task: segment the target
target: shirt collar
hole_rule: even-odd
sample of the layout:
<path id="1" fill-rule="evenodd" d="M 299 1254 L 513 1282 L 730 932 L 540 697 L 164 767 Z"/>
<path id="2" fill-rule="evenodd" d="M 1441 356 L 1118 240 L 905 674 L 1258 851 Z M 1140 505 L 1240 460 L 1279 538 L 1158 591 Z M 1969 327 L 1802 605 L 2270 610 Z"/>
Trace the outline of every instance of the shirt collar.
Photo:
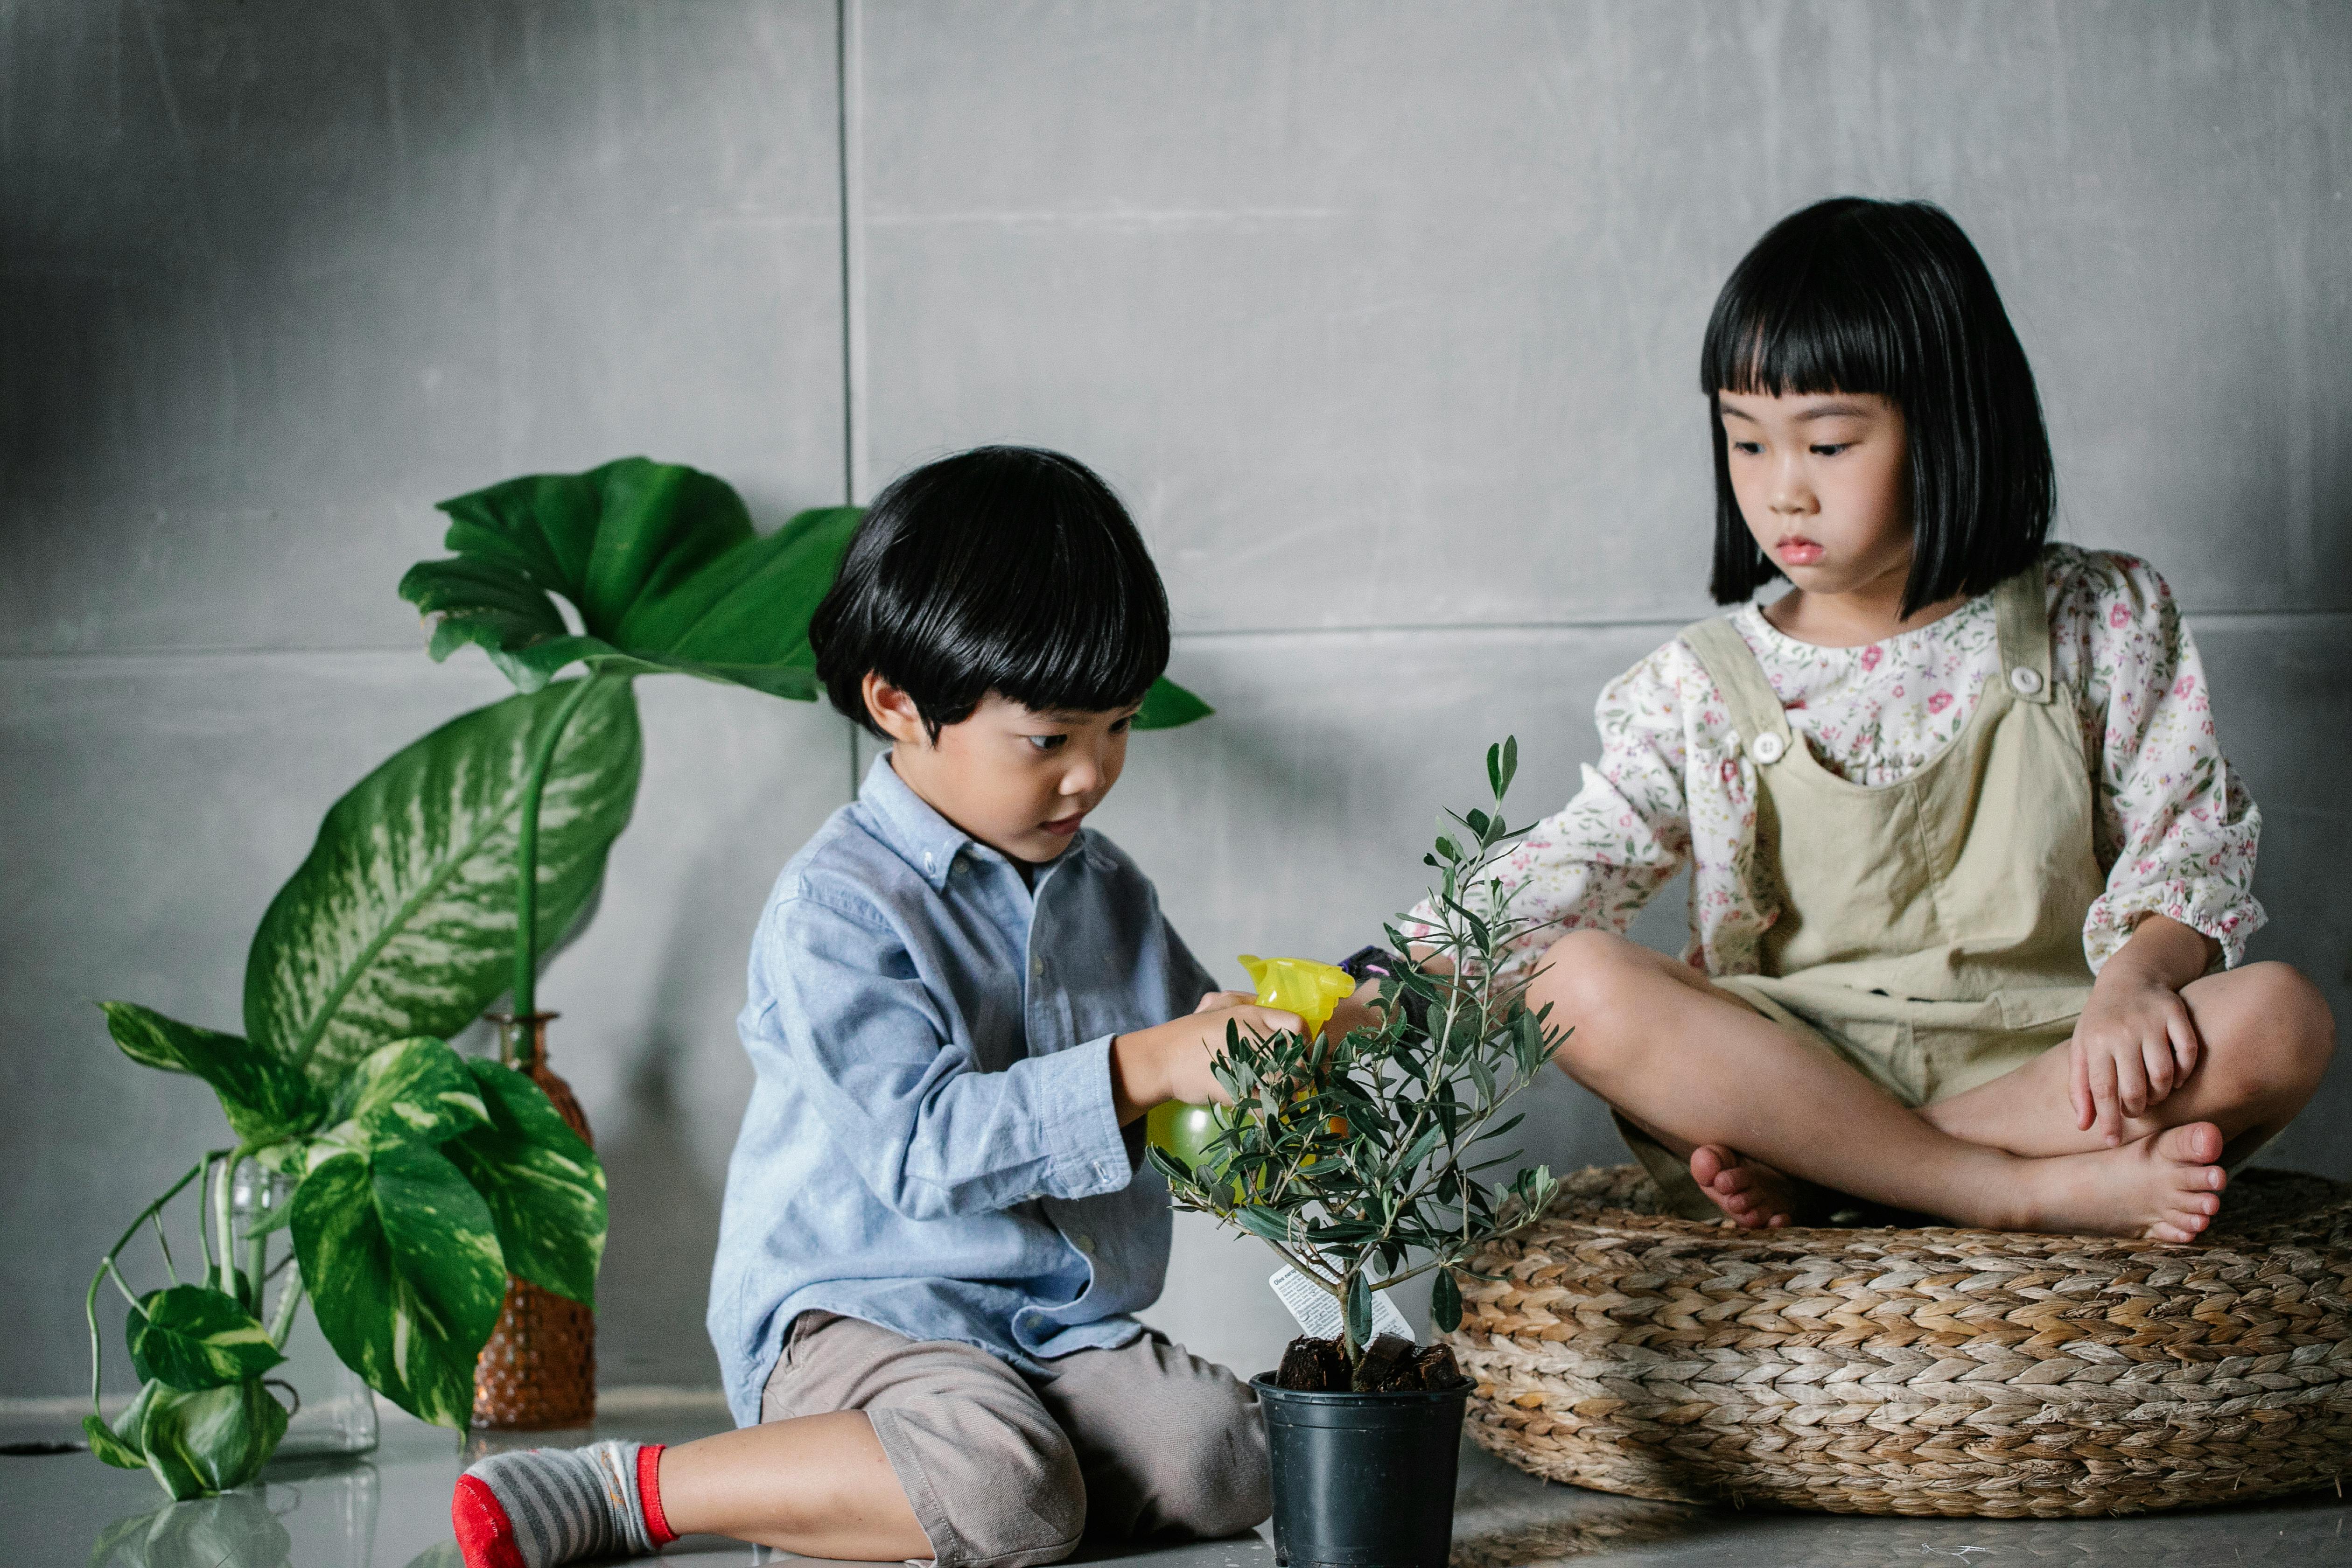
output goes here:
<path id="1" fill-rule="evenodd" d="M 871 764 L 859 791 L 859 803 L 865 806 L 881 839 L 922 874 L 935 890 L 943 889 L 958 854 L 976 843 L 916 794 L 895 772 L 887 751 Z"/>

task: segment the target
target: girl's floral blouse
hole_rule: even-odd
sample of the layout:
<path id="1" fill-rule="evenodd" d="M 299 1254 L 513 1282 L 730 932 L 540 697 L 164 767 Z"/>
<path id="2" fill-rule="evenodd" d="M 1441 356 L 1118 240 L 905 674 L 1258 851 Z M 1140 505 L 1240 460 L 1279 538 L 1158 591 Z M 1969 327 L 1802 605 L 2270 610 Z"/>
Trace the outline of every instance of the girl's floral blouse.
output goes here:
<path id="1" fill-rule="evenodd" d="M 2261 816 L 2219 749 L 2201 662 L 2168 586 L 2151 566 L 2129 555 L 2052 544 L 2044 553 L 2056 680 L 2074 692 L 2095 781 L 2095 850 L 2107 881 L 2084 922 L 2084 954 L 2095 972 L 2123 944 L 2138 917 L 2158 912 L 2213 937 L 2232 967 L 2265 916 L 2251 892 Z M 1565 930 L 1624 930 L 1639 909 L 1687 864 L 1693 869 L 1688 961 L 1713 975 L 1757 973 L 1759 938 L 1776 914 L 1740 848 L 1755 814 L 1755 767 L 1738 744 L 1726 705 L 1695 652 L 1678 637 L 1608 686 L 1595 706 L 1604 754 L 1567 807 L 1536 826 L 1500 868 L 1509 915 L 1541 922 L 1515 939 L 1506 971 L 1524 971 Z M 1821 647 L 1787 637 L 1749 605 L 1730 615 L 1783 703 L 1791 726 L 1826 768 L 1853 782 L 1877 786 L 1906 778 L 1955 740 L 2000 668 L 1993 599 L 1982 595 L 1933 624 L 1863 647 Z"/>

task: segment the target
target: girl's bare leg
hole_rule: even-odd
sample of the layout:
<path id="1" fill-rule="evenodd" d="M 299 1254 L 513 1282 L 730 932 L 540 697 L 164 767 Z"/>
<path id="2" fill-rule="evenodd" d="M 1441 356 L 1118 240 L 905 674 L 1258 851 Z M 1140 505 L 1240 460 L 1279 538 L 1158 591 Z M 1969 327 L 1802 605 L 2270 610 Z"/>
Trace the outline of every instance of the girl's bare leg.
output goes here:
<path id="1" fill-rule="evenodd" d="M 900 1561 L 930 1557 L 931 1548 L 864 1411 L 845 1411 L 766 1423 L 668 1447 L 659 1456 L 658 1483 L 664 1512 L 673 1531 L 722 1535 L 814 1557 L 862 1561 Z"/>
<path id="2" fill-rule="evenodd" d="M 1552 1005 L 1556 1020 L 1573 1028 L 1559 1058 L 1570 1075 L 1645 1126 L 1664 1130 L 1681 1143 L 1739 1151 L 1790 1175 L 1879 1202 L 1992 1228 L 2192 1239 L 2219 1208 L 2222 1137 L 2210 1123 L 2184 1125 L 2122 1147 L 2042 1160 L 1953 1137 L 1891 1100 L 1850 1066 L 1790 1035 L 1675 961 L 1604 932 L 1579 931 L 1555 945 L 1529 992 L 1530 1005 Z"/>
<path id="3" fill-rule="evenodd" d="M 2124 1118 L 2124 1141 L 2128 1143 L 2178 1125 L 2209 1121 L 2219 1128 L 2226 1142 L 2225 1158 L 2232 1162 L 2281 1131 L 2311 1098 L 2334 1053 L 2334 1023 L 2317 988 L 2288 964 L 2263 962 L 2193 981 L 2179 993 L 2189 1008 L 2203 1051 L 2189 1077 L 2158 1101 Z M 1916 1113 L 1952 1136 L 2031 1156 L 2065 1155 L 2106 1146 L 2098 1131 L 2079 1129 L 2069 1100 L 2068 1048 L 2062 1045 L 1991 1083 L 1922 1109 Z"/>

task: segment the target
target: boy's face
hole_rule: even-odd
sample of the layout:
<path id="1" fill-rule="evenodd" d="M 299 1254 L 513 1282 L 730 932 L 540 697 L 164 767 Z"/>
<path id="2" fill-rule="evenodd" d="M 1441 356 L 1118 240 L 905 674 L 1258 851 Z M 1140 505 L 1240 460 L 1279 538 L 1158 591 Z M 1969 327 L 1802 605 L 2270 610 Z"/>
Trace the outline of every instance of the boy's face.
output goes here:
<path id="1" fill-rule="evenodd" d="M 863 684 L 867 709 L 893 741 L 892 766 L 905 784 L 961 831 L 1011 858 L 1035 865 L 1054 860 L 1071 844 L 1084 819 L 1108 793 L 1121 773 L 1131 721 L 1139 705 L 1099 712 L 1036 711 L 992 692 L 961 722 L 942 726 L 934 742 L 911 697 L 869 672 Z"/>

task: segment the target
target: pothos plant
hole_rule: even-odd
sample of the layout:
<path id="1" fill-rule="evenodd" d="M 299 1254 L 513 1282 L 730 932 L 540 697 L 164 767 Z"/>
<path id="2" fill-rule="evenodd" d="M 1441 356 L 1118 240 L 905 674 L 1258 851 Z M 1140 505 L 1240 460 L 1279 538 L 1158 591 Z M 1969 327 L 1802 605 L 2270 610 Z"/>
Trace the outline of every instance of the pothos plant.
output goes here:
<path id="1" fill-rule="evenodd" d="M 1181 1208 L 1207 1213 L 1256 1236 L 1340 1304 L 1346 1357 L 1359 1362 L 1371 1333 L 1373 1292 L 1433 1272 L 1433 1317 L 1441 1331 L 1458 1327 L 1463 1307 L 1455 1274 L 1478 1247 L 1531 1224 L 1551 1202 L 1558 1183 L 1545 1165 L 1518 1170 L 1504 1185 L 1489 1185 L 1480 1174 L 1518 1158 L 1490 1151 L 1522 1118 L 1493 1121 L 1507 1101 L 1531 1084 L 1567 1035 L 1526 1002 L 1527 977 L 1499 978 L 1508 944 L 1533 922 L 1507 917 L 1495 868 L 1526 829 L 1507 829 L 1500 807 L 1517 764 L 1515 737 L 1487 751 L 1492 809 L 1446 814 L 1460 831 L 1442 833 L 1425 861 L 1441 879 L 1410 942 L 1423 956 L 1381 982 L 1381 1023 L 1320 1043 L 1289 1033 L 1260 1034 L 1231 1026 L 1213 1073 L 1234 1102 L 1194 1163 L 1156 1145 L 1148 1152 Z M 1387 933 L 1399 952 L 1408 939 L 1392 924 Z"/>
<path id="2" fill-rule="evenodd" d="M 422 1418 L 462 1429 L 471 1412 L 474 1358 L 496 1322 L 509 1271 L 590 1303 L 606 1227 L 604 1178 L 593 1154 L 527 1077 L 494 1062 L 461 1059 L 445 1042 L 501 990 L 515 909 L 510 882 L 526 778 L 541 752 L 549 757 L 541 826 L 541 935 L 558 935 L 586 908 L 635 795 L 640 746 L 635 712 L 618 692 L 589 693 L 557 742 L 548 740 L 555 710 L 575 693 L 556 689 L 465 714 L 391 757 L 329 809 L 310 854 L 268 905 L 248 948 L 242 1036 L 189 1025 L 129 1002 L 102 1004 L 109 1033 L 132 1061 L 202 1079 L 217 1096 L 231 1134 L 139 1213 L 101 1259 L 88 1293 L 93 1412 L 83 1423 L 93 1453 L 110 1465 L 148 1468 L 174 1499 L 224 1491 L 252 1479 L 283 1436 L 289 1414 L 268 1385 L 306 1298 L 331 1348 L 373 1387 Z M 141 1392 L 116 1421 L 104 1420 L 97 1296 L 110 1280 L 128 1301 L 127 1342 Z M 294 1184 L 289 1201 L 236 1222 L 231 1183 L 246 1162 Z M 124 1254 L 150 1232 L 163 1285 L 136 1291 L 124 1273 Z M 173 1201 L 192 1191 L 195 1247 L 172 1249 Z"/>

